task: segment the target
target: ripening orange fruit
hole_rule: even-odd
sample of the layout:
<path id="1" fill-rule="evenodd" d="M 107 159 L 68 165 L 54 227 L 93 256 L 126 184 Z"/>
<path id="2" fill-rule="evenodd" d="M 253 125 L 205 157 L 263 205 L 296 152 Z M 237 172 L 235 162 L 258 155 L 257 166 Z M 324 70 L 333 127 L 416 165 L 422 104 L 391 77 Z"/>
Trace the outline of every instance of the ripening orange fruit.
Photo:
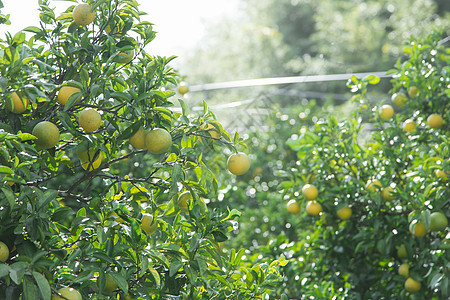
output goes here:
<path id="1" fill-rule="evenodd" d="M 53 294 L 51 300 L 82 300 L 82 298 L 81 294 L 77 290 L 70 287 L 65 287 L 63 288 L 62 288 L 57 291 L 61 296 L 57 295 L 58 294 Z"/>
<path id="2" fill-rule="evenodd" d="M 132 61 L 133 57 L 134 59 L 135 51 L 133 50 L 129 51 L 120 52 L 115 58 L 115 61 L 120 64 L 126 64 Z"/>
<path id="3" fill-rule="evenodd" d="M 88 4 L 79 4 L 74 8 L 73 13 L 73 18 L 76 24 L 81 25 L 79 26 L 84 26 L 88 25 L 94 21 L 95 16 L 95 12 L 92 10 L 92 6 Z"/>
<path id="4" fill-rule="evenodd" d="M 143 214 L 143 216 L 141 220 L 141 224 L 140 227 L 147 235 L 151 235 L 152 234 L 156 231 L 157 227 L 157 223 L 154 220 L 154 219 L 153 215 L 149 214 Z"/>
<path id="5" fill-rule="evenodd" d="M 430 127 L 434 129 L 439 129 L 443 124 L 443 119 L 441 115 L 437 114 L 432 114 L 427 118 L 427 122 L 429 126 Z"/>
<path id="6" fill-rule="evenodd" d="M 416 237 L 424 237 L 427 231 L 425 225 L 420 221 L 415 220 L 410 224 L 409 228 L 410 232 Z"/>
<path id="7" fill-rule="evenodd" d="M 145 149 L 146 147 L 146 137 L 148 132 L 142 127 L 140 127 L 136 133 L 132 136 L 129 138 L 129 142 L 134 148 L 139 150 L 141 149 Z"/>
<path id="8" fill-rule="evenodd" d="M 178 92 L 182 95 L 183 95 L 189 92 L 189 88 L 187 84 L 184 82 L 180 82 L 179 86 L 178 87 Z"/>
<path id="9" fill-rule="evenodd" d="M 366 185 L 366 190 L 373 192 L 375 192 L 379 190 L 382 186 L 380 181 L 375 179 L 376 180 L 369 180 Z"/>
<path id="10" fill-rule="evenodd" d="M 408 93 L 409 97 L 413 98 L 418 95 L 418 88 L 415 86 L 411 86 L 408 91 Z"/>
<path id="11" fill-rule="evenodd" d="M 93 132 L 97 130 L 100 126 L 102 121 L 101 116 L 96 110 L 88 108 L 80 112 L 78 119 L 79 125 L 87 132 Z"/>
<path id="12" fill-rule="evenodd" d="M 306 206 L 306 209 L 307 213 L 313 216 L 315 216 L 319 215 L 322 210 L 322 208 L 321 204 L 315 201 L 309 201 Z"/>
<path id="13" fill-rule="evenodd" d="M 287 208 L 288 212 L 292 213 L 293 214 L 298 214 L 301 210 L 299 203 L 296 200 L 292 199 L 287 204 Z"/>
<path id="14" fill-rule="evenodd" d="M 394 115 L 394 110 L 392 106 L 386 104 L 386 105 L 381 106 L 379 114 L 382 119 L 386 120 L 391 119 Z"/>
<path id="15" fill-rule="evenodd" d="M 246 154 L 242 152 L 238 152 L 231 155 L 229 157 L 227 161 L 227 167 L 230 172 L 235 175 L 242 175 L 246 173 L 250 168 L 250 163 L 251 165 L 250 159 Z"/>
<path id="16" fill-rule="evenodd" d="M 4 262 L 8 259 L 9 255 L 10 252 L 8 247 L 5 243 L 0 241 L 0 261 L 2 262 Z"/>
<path id="17" fill-rule="evenodd" d="M 192 194 L 188 191 L 184 191 L 186 192 L 181 193 L 178 198 L 177 203 L 180 209 L 186 213 L 189 213 L 189 202 L 193 200 Z"/>
<path id="18" fill-rule="evenodd" d="M 409 276 L 409 271 L 410 265 L 408 263 L 404 263 L 402 264 L 401 264 L 398 270 L 399 275 L 404 276 L 402 277 L 408 278 Z"/>
<path id="19" fill-rule="evenodd" d="M 394 104 L 398 106 L 403 106 L 406 102 L 407 97 L 406 96 L 404 93 L 400 92 L 398 93 L 394 93 L 391 98 Z"/>
<path id="20" fill-rule="evenodd" d="M 58 102 L 62 105 L 66 105 L 65 104 L 70 97 L 72 95 L 76 93 L 81 93 L 81 90 L 78 88 L 65 85 L 67 86 L 63 86 L 59 89 L 57 97 Z M 81 100 L 82 96 L 80 95 L 75 102 L 77 102 Z"/>
<path id="21" fill-rule="evenodd" d="M 7 100 L 5 104 L 8 110 L 16 114 L 21 114 L 26 111 L 27 107 L 28 107 L 29 101 L 27 98 L 23 97 L 22 98 L 15 92 L 14 92 L 10 94 L 11 101 Z"/>
<path id="22" fill-rule="evenodd" d="M 150 153 L 155 154 L 160 154 L 164 153 L 171 147 L 172 143 L 172 138 L 169 132 L 164 129 L 160 128 L 155 128 L 147 133 L 145 142 L 147 148 Z"/>
<path id="23" fill-rule="evenodd" d="M 409 133 L 413 132 L 414 131 L 416 127 L 416 123 L 413 120 L 409 119 L 407 120 L 405 120 L 403 124 L 403 130 Z"/>
<path id="24" fill-rule="evenodd" d="M 315 200 L 318 196 L 318 190 L 314 185 L 310 184 L 307 184 L 302 187 L 302 193 L 307 200 Z"/>
<path id="25" fill-rule="evenodd" d="M 347 220 L 351 217 L 352 213 L 352 209 L 350 207 L 346 206 L 344 207 L 343 207 L 337 211 L 336 212 L 337 216 L 342 220 Z"/>
<path id="26" fill-rule="evenodd" d="M 38 139 L 34 140 L 37 147 L 41 149 L 48 149 L 53 147 L 57 145 L 60 137 L 60 133 L 58 127 L 54 124 L 48 121 L 39 122 L 33 129 L 32 134 Z"/>
<path id="27" fill-rule="evenodd" d="M 386 187 L 381 190 L 381 195 L 384 200 L 389 201 L 393 200 L 395 199 L 395 195 L 392 193 L 395 193 L 395 189 L 393 187 L 389 186 Z"/>
<path id="28" fill-rule="evenodd" d="M 420 282 L 415 280 L 410 277 L 406 279 L 405 283 L 405 287 L 406 291 L 411 292 L 409 293 L 414 293 L 418 292 L 421 288 L 421 284 Z"/>

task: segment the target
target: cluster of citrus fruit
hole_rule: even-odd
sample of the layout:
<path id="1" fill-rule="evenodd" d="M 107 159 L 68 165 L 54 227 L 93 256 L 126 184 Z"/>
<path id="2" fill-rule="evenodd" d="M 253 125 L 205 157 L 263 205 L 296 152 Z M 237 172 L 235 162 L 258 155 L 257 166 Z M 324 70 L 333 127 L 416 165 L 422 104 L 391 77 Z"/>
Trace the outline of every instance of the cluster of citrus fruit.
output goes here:
<path id="1" fill-rule="evenodd" d="M 400 107 L 404 106 L 407 103 L 408 99 L 412 99 L 420 94 L 416 86 L 411 86 L 408 91 L 408 96 L 404 93 L 400 92 L 392 94 L 392 102 L 396 105 Z M 444 123 L 443 117 L 437 113 L 433 113 L 428 116 L 426 120 L 427 126 L 434 129 L 440 129 Z M 379 109 L 379 117 L 384 120 L 388 120 L 392 119 L 395 113 L 394 108 L 388 104 L 384 104 Z M 416 130 L 417 126 L 416 122 L 413 117 L 408 119 L 404 120 L 402 126 L 404 131 L 408 133 L 412 133 Z"/>
<path id="2" fill-rule="evenodd" d="M 308 201 L 305 208 L 307 213 L 312 216 L 317 216 L 321 214 L 322 210 L 322 206 L 317 200 L 319 193 L 317 187 L 311 184 L 305 184 L 302 188 L 302 194 L 304 198 Z M 341 206 L 337 207 L 335 212 L 338 218 L 342 220 L 348 220 L 352 215 L 352 210 L 349 206 L 345 205 L 344 206 L 340 205 Z M 294 214 L 298 214 L 301 210 L 300 204 L 294 199 L 288 201 L 287 205 L 287 209 L 290 213 Z"/>
<path id="3" fill-rule="evenodd" d="M 422 221 L 418 220 L 413 220 L 409 226 L 409 230 L 413 236 L 421 238 L 426 235 L 428 231 L 444 231 L 448 224 L 448 220 L 445 214 L 439 211 L 435 211 L 430 214 L 430 222 L 428 228 L 428 230 Z M 407 278 L 405 282 L 405 288 L 408 292 L 413 293 L 419 291 L 421 287 L 421 283 L 408 276 L 410 264 L 404 263 L 399 266 L 399 274 Z M 394 93 L 392 96 L 392 102 L 399 107 L 403 106 L 407 103 L 408 99 L 412 99 L 420 94 L 417 86 L 411 86 L 408 90 L 408 95 L 402 92 Z M 431 129 L 438 130 L 444 125 L 444 118 L 438 113 L 432 113 L 426 119 L 426 125 Z M 386 120 L 393 118 L 394 114 L 394 110 L 392 106 L 388 105 L 384 105 L 380 107 L 379 115 L 381 119 Z M 405 120 L 404 119 L 402 127 L 406 133 L 412 133 L 416 131 L 417 126 L 416 122 L 413 118 L 409 118 Z M 391 186 L 382 190 L 381 191 L 382 198 L 386 200 L 393 200 L 395 197 L 393 193 L 395 192 Z M 406 248 L 403 244 L 398 250 L 398 256 L 402 259 L 407 258 Z M 446 179 L 447 175 L 442 169 L 435 169 L 435 176 L 438 178 Z M 381 186 L 378 180 L 376 183 Z"/>

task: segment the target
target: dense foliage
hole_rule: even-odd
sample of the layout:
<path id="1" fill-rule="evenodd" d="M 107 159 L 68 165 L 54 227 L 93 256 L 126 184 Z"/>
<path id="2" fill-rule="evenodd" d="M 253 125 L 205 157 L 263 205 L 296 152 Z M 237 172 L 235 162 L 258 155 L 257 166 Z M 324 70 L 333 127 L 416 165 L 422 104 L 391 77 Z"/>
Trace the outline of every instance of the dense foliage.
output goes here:
<path id="1" fill-rule="evenodd" d="M 257 263 L 284 255 L 289 262 L 283 269 L 285 280 L 274 294 L 296 299 L 380 299 L 405 299 L 413 295 L 413 299 L 446 299 L 449 295 L 449 253 L 448 226 L 445 220 L 450 217 L 449 186 L 449 134 L 450 105 L 448 89 L 450 52 L 447 39 L 440 32 L 423 39 L 415 39 L 403 49 L 407 59 L 399 60 L 392 71 L 392 99 L 384 99 L 373 106 L 367 99 L 380 80 L 372 75 L 361 79 L 354 77 L 347 84 L 354 94 L 352 101 L 359 106 L 350 118 L 330 116 L 326 118 L 317 108 L 293 108 L 293 114 L 276 113 L 270 132 L 256 134 L 247 142 L 255 158 L 253 173 L 241 178 L 240 184 L 246 187 L 246 193 L 232 188 L 225 190 L 224 199 L 232 199 L 237 207 L 247 207 L 240 221 L 239 235 L 251 251 L 248 260 Z M 318 189 L 317 201 L 323 209 L 318 216 L 311 215 L 306 207 L 309 201 L 301 189 L 310 183 Z M 422 285 L 416 294 L 405 290 L 405 278 L 397 272 L 405 268 L 405 263 L 409 268 L 408 277 Z M 300 205 L 301 211 L 296 214 L 289 213 L 285 206 L 292 199 Z M 391 118 L 380 111 L 384 105 L 391 105 L 395 112 Z M 430 115 L 440 115 L 443 122 L 440 127 L 428 120 Z M 351 216 L 337 212 L 345 207 L 351 208 Z M 303 120 L 305 110 L 317 118 Z M 410 120 L 415 124 L 414 128 L 406 126 Z M 402 101 L 398 102 L 398 95 L 403 95 Z"/>
<path id="2" fill-rule="evenodd" d="M 211 209 L 206 206 L 208 199 L 218 194 L 218 181 L 201 154 L 213 144 L 225 163 L 224 144 L 230 153 L 245 149 L 238 134 L 232 139 L 205 104 L 203 112 L 194 116 L 180 98 L 180 111 L 173 109 L 177 94 L 169 89 L 177 84 L 178 76 L 169 65 L 174 57 L 152 57 L 144 49 L 156 37 L 151 24 L 140 20 L 142 14 L 135 0 L 113 0 L 87 1 L 90 6 L 73 3 L 58 17 L 48 0 L 40 0 L 40 27 L 29 27 L 0 41 L 0 84 L 3 107 L 0 111 L 0 172 L 3 179 L 0 185 L 0 299 L 48 299 L 67 292 L 77 299 L 77 290 L 85 299 L 169 299 L 253 299 L 263 297 L 264 293 L 281 279 L 277 267 L 283 260 L 249 266 L 242 262 L 243 250 L 232 250 L 223 254 L 220 244 L 227 239 L 240 213 L 233 208 Z M 210 134 L 206 123 L 211 124 L 217 135 Z M 190 192 L 190 197 L 178 199 L 183 192 Z M 148 137 L 156 131 L 158 139 Z"/>

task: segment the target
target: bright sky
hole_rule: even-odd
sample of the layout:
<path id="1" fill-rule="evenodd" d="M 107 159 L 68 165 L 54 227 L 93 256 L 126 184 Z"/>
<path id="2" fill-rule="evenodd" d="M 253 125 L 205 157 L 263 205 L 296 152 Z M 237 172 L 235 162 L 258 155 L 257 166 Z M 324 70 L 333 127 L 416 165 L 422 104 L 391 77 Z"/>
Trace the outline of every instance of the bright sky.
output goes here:
<path id="1" fill-rule="evenodd" d="M 188 48 L 198 42 L 207 29 L 204 25 L 207 21 L 213 21 L 224 15 L 236 13 L 239 0 L 136 0 L 141 4 L 140 10 L 149 14 L 143 19 L 152 22 L 157 33 L 156 39 L 150 45 L 152 46 L 148 50 L 151 54 L 165 56 L 175 55 L 179 56 L 183 49 Z M 4 25 L 0 26 L 0 34 L 3 38 L 5 30 L 13 34 L 26 27 L 39 25 L 38 0 L 2 0 L 4 5 L 3 14 L 11 14 L 10 20 L 13 24 L 9 26 Z M 55 1 L 51 1 L 51 7 L 57 7 L 56 13 L 61 12 L 67 7 L 74 4 L 73 2 Z"/>

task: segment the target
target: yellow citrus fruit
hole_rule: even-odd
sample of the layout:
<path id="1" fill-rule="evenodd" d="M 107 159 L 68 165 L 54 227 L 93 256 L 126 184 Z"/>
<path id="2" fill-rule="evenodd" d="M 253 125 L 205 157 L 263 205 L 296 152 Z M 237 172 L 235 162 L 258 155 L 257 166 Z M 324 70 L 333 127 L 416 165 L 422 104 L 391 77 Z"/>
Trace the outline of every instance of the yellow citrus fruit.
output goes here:
<path id="1" fill-rule="evenodd" d="M 299 204 L 296 200 L 293 199 L 289 201 L 288 200 L 287 207 L 288 212 L 292 213 L 293 214 L 298 214 L 301 210 L 301 208 Z"/>
<path id="2" fill-rule="evenodd" d="M 81 111 L 78 117 L 78 121 L 80 126 L 87 132 L 92 132 L 97 130 L 100 126 L 102 121 L 101 116 L 96 110 L 88 108 Z"/>
<path id="3" fill-rule="evenodd" d="M 146 141 L 147 131 L 143 128 L 141 127 L 133 136 L 129 138 L 129 141 L 132 146 L 137 149 L 145 149 L 146 147 Z"/>
<path id="4" fill-rule="evenodd" d="M 57 291 L 61 296 L 55 294 L 52 296 L 52 300 L 83 300 L 81 295 L 77 290 L 70 287 L 65 287 L 63 288 L 62 288 Z"/>
<path id="5" fill-rule="evenodd" d="M 404 93 L 398 92 L 400 93 L 394 93 L 391 98 L 394 104 L 399 106 L 403 106 L 406 102 L 407 97 L 406 96 Z"/>
<path id="6" fill-rule="evenodd" d="M 189 92 L 189 88 L 187 84 L 184 82 L 180 82 L 179 86 L 178 87 L 178 92 L 182 95 L 183 95 Z"/>
<path id="7" fill-rule="evenodd" d="M 117 289 L 118 286 L 117 285 L 113 279 L 109 274 L 106 274 L 106 281 L 105 283 L 104 292 L 109 293 L 110 293 Z M 97 281 L 97 282 L 99 286 L 99 281 Z"/>
<path id="8" fill-rule="evenodd" d="M 5 104 L 8 110 L 16 114 L 20 114 L 26 111 L 27 107 L 28 107 L 29 101 L 26 97 L 21 98 L 16 92 L 10 93 L 10 97 L 12 101 L 12 105 L 11 106 L 11 101 L 7 100 Z"/>
<path id="9" fill-rule="evenodd" d="M 152 234 L 156 231 L 157 227 L 157 223 L 152 221 L 154 221 L 154 219 L 153 215 L 149 214 L 143 214 L 143 216 L 141 220 L 141 224 L 140 227 L 147 235 L 151 235 Z"/>
<path id="10" fill-rule="evenodd" d="M 321 204 L 315 201 L 309 201 L 306 206 L 306 209 L 307 213 L 313 216 L 315 216 L 319 215 L 322 210 L 322 208 Z"/>
<path id="11" fill-rule="evenodd" d="M 395 248 L 397 248 L 397 256 L 402 259 L 404 259 L 408 257 L 407 251 L 405 245 L 403 244 L 401 245 Z"/>
<path id="12" fill-rule="evenodd" d="M 432 114 L 427 118 L 427 122 L 429 126 L 430 127 L 436 129 L 440 128 L 443 124 L 443 117 L 438 114 Z"/>
<path id="13" fill-rule="evenodd" d="M 252 174 L 252 177 L 253 179 L 257 176 L 261 175 L 263 173 L 263 169 L 260 167 L 256 167 Z"/>
<path id="14" fill-rule="evenodd" d="M 120 64 L 126 64 L 128 63 L 134 58 L 135 52 L 136 51 L 133 50 L 129 51 L 121 52 L 115 57 L 115 61 Z"/>
<path id="15" fill-rule="evenodd" d="M 383 187 L 381 194 L 382 198 L 387 201 L 390 201 L 395 199 L 395 195 L 392 194 L 395 193 L 395 189 L 393 187 L 389 186 L 384 188 Z"/>
<path id="16" fill-rule="evenodd" d="M 56 125 L 48 121 L 42 121 L 35 125 L 32 131 L 32 135 L 38 138 L 34 140 L 37 147 L 42 149 L 46 149 L 51 148 L 57 145 L 59 141 L 60 135 L 58 128 Z"/>
<path id="17" fill-rule="evenodd" d="M 398 274 L 406 278 L 410 277 L 409 276 L 409 271 L 410 265 L 408 263 L 405 263 L 401 264 L 398 270 Z"/>
<path id="18" fill-rule="evenodd" d="M 380 109 L 380 117 L 385 120 L 391 119 L 394 115 L 394 110 L 392 106 L 388 105 L 382 105 Z"/>
<path id="19" fill-rule="evenodd" d="M 79 159 L 83 168 L 83 169 L 87 170 L 89 166 L 89 171 L 99 168 L 101 164 L 103 159 L 103 155 L 101 151 L 96 157 L 95 155 L 97 151 L 96 149 L 92 149 L 86 150 L 88 149 L 78 148 L 76 152 Z"/>
<path id="20" fill-rule="evenodd" d="M 84 26 L 88 25 L 93 22 L 95 17 L 95 13 L 92 9 L 92 6 L 87 4 L 79 4 L 74 8 L 73 13 L 73 18 L 76 24 L 81 25 L 79 26 Z"/>
<path id="21" fill-rule="evenodd" d="M 405 283 L 405 287 L 406 291 L 411 292 L 409 293 L 414 293 L 418 292 L 421 288 L 421 284 L 420 282 L 415 280 L 410 277 L 406 279 Z"/>
<path id="22" fill-rule="evenodd" d="M 307 184 L 302 187 L 302 193 L 307 200 L 315 200 L 318 196 L 318 190 L 314 185 L 310 184 Z"/>
<path id="23" fill-rule="evenodd" d="M 181 193 L 177 201 L 177 203 L 180 209 L 187 213 L 189 212 L 189 201 L 193 199 L 193 198 L 190 192 L 188 191 L 184 191 L 186 192 Z"/>
<path id="24" fill-rule="evenodd" d="M 0 241 L 0 261 L 4 262 L 8 259 L 9 255 L 9 249 L 6 244 Z"/>
<path id="25" fill-rule="evenodd" d="M 416 127 L 416 123 L 413 120 L 409 119 L 407 120 L 405 120 L 403 124 L 403 130 L 409 133 L 413 132 L 414 131 Z"/>
<path id="26" fill-rule="evenodd" d="M 172 138 L 169 132 L 164 129 L 158 128 L 156 128 L 147 133 L 145 142 L 147 148 L 150 153 L 155 154 L 161 154 L 165 152 L 169 149 L 172 144 Z"/>
<path id="27" fill-rule="evenodd" d="M 422 237 L 427 233 L 425 225 L 420 221 L 415 220 L 410 224 L 409 228 L 410 232 L 416 237 Z"/>
<path id="28" fill-rule="evenodd" d="M 369 180 L 366 185 L 366 189 L 371 192 L 375 192 L 382 188 L 381 187 L 381 182 L 378 180 Z"/>
<path id="29" fill-rule="evenodd" d="M 72 95 L 76 93 L 81 93 L 81 90 L 75 87 L 69 86 L 62 86 L 59 90 L 58 92 L 57 99 L 60 104 L 65 105 L 65 104 L 70 97 Z M 75 102 L 75 103 L 80 101 L 82 97 L 81 95 L 80 95 Z"/>
<path id="30" fill-rule="evenodd" d="M 434 212 L 430 214 L 430 222 L 429 227 L 431 231 L 444 231 L 448 224 L 448 220 L 446 216 L 446 215 L 441 212 Z"/>
<path id="31" fill-rule="evenodd" d="M 227 161 L 227 167 L 230 172 L 235 175 L 242 175 L 246 173 L 250 168 L 250 159 L 245 153 L 241 152 L 240 152 L 230 155 Z"/>
<path id="32" fill-rule="evenodd" d="M 448 175 L 442 170 L 439 169 L 435 171 L 435 173 L 436 177 L 440 178 L 444 178 L 444 179 L 448 177 Z"/>
<path id="33" fill-rule="evenodd" d="M 408 91 L 408 93 L 409 97 L 413 98 L 418 95 L 418 88 L 415 86 L 411 86 Z"/>
<path id="34" fill-rule="evenodd" d="M 408 256 L 408 252 L 406 252 L 406 248 L 405 245 L 401 244 L 401 245 L 397 247 L 397 256 L 400 258 L 407 258 Z"/>
<path id="35" fill-rule="evenodd" d="M 336 211 L 337 216 L 342 220 L 347 220 L 351 217 L 352 213 L 352 209 L 350 207 L 346 206 Z"/>

